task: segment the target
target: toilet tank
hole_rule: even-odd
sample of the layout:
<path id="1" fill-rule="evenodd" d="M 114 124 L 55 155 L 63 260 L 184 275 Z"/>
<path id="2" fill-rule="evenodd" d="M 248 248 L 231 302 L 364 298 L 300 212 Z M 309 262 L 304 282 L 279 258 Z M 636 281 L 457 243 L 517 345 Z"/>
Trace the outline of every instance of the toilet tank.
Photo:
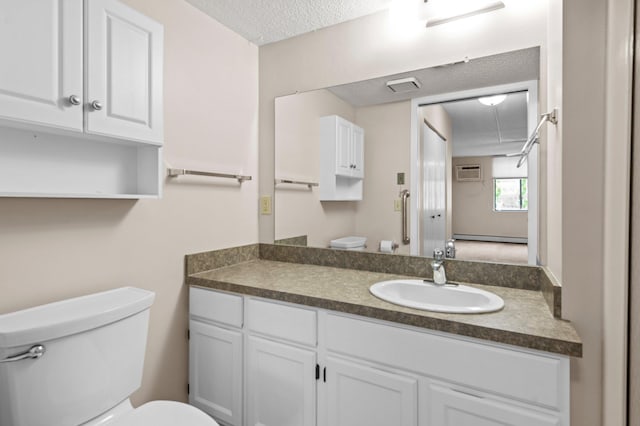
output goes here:
<path id="1" fill-rule="evenodd" d="M 154 298 L 153 292 L 131 287 L 117 289 L 40 306 L 0 316 L 0 426 L 71 426 L 83 423 L 105 412 L 128 398 L 141 385 L 150 307 Z M 41 357 L 9 362 L 2 361 L 28 351 L 35 345 L 44 345 L 45 351 Z"/>

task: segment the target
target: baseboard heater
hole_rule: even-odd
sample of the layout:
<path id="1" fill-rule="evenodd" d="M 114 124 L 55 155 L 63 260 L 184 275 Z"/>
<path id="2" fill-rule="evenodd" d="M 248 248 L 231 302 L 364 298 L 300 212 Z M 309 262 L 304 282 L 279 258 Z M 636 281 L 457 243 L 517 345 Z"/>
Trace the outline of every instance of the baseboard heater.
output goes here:
<path id="1" fill-rule="evenodd" d="M 480 235 L 458 234 L 454 234 L 453 237 L 456 240 L 480 241 L 491 242 L 515 243 L 520 244 L 528 244 L 528 238 L 518 237 L 510 237 L 492 236 Z"/>

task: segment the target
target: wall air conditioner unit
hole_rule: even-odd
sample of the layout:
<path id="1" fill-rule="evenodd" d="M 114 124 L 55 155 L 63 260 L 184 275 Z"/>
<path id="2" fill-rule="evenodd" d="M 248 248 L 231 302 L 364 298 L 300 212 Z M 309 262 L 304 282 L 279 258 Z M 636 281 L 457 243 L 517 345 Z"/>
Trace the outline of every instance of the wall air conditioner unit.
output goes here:
<path id="1" fill-rule="evenodd" d="M 455 169 L 456 169 L 456 181 L 467 182 L 476 182 L 482 180 L 482 170 L 481 166 L 476 164 L 477 165 L 457 165 Z"/>

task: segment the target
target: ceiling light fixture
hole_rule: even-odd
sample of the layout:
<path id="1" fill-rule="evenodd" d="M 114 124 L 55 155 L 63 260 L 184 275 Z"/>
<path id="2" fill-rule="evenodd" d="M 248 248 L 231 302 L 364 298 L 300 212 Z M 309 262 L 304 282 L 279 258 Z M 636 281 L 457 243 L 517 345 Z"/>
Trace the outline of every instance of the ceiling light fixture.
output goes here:
<path id="1" fill-rule="evenodd" d="M 430 27 L 447 23 L 453 21 L 500 9 L 505 7 L 505 4 L 501 1 L 475 1 L 471 2 L 467 2 L 463 5 L 459 5 L 444 13 L 442 15 L 436 16 L 427 20 L 426 27 Z"/>
<path id="2" fill-rule="evenodd" d="M 503 95 L 497 95 L 485 97 L 481 97 L 477 100 L 482 104 L 488 106 L 495 106 L 501 103 L 506 99 L 506 95 L 502 94 Z"/>

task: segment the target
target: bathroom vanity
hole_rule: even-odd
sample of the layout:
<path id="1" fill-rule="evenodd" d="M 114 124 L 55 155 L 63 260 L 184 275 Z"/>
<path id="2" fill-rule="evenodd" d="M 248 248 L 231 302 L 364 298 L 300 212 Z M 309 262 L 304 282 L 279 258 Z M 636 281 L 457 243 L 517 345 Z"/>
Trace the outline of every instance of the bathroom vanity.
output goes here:
<path id="1" fill-rule="evenodd" d="M 555 318 L 540 291 L 505 287 L 489 287 L 505 300 L 505 308 L 498 313 L 470 315 L 440 314 L 401 307 L 380 300 L 369 294 L 368 287 L 375 282 L 401 276 L 393 273 L 349 269 L 271 260 L 259 257 L 268 251 L 256 248 L 253 255 L 220 251 L 218 257 L 188 256 L 186 283 L 190 285 L 190 402 L 228 425 L 320 425 L 343 426 L 366 425 L 436 426 L 493 425 L 569 425 L 569 357 L 581 355 L 582 343 L 569 322 Z M 348 254 L 362 259 L 370 254 Z M 317 256 L 308 263 L 319 263 Z"/>

